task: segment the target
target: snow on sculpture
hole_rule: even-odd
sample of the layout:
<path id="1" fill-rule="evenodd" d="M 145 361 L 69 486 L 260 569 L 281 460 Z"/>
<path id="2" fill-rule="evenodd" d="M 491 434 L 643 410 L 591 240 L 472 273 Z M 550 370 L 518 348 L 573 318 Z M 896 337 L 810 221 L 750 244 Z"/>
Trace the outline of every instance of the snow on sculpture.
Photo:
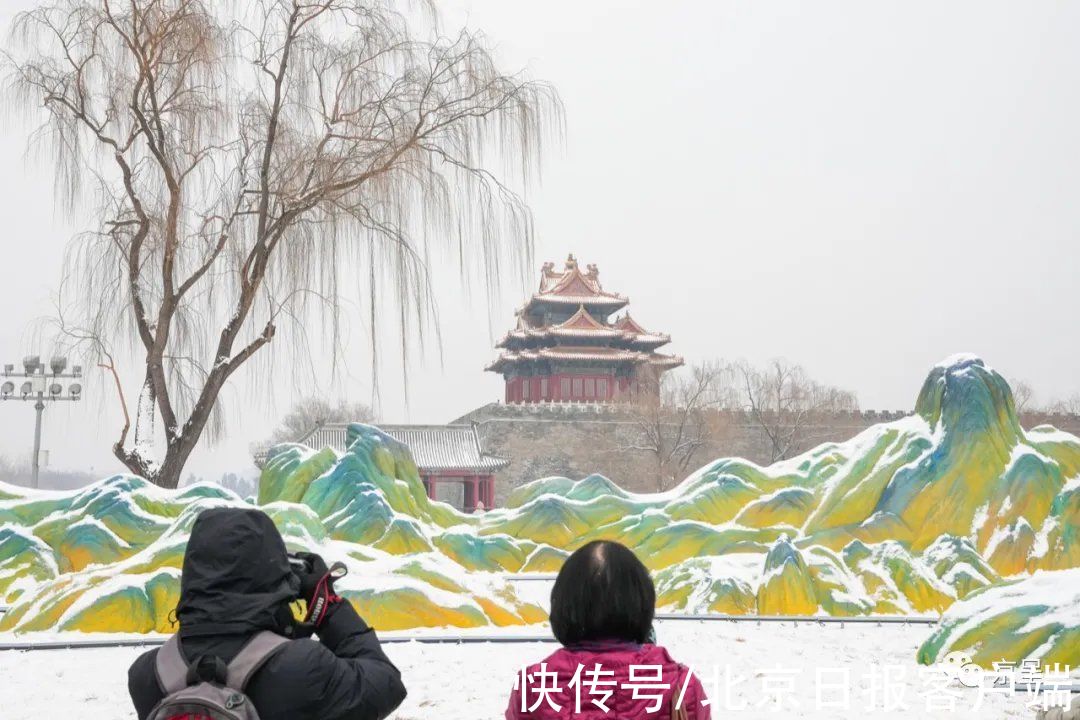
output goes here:
<path id="1" fill-rule="evenodd" d="M 741 459 L 717 459 L 665 494 L 631 494 L 601 476 L 541 479 L 514 490 L 505 507 L 470 516 L 427 497 L 407 449 L 372 426 L 352 425 L 345 454 L 288 444 L 271 450 L 255 503 L 273 517 L 291 548 L 310 548 L 352 566 L 341 591 L 381 628 L 528 624 L 545 619 L 541 609 L 517 598 L 500 573 L 554 572 L 572 549 L 594 538 L 615 538 L 634 548 L 654 573 L 662 609 L 747 614 L 938 614 L 953 606 L 950 619 L 981 597 L 1033 572 L 1077 583 L 1080 550 L 1080 439 L 1044 426 L 1026 433 L 1019 425 L 1008 384 L 978 358 L 960 355 L 931 369 L 911 417 L 874 426 L 847 442 L 827 444 L 765 468 Z M 196 513 L 207 506 L 244 501 L 209 484 L 169 493 L 122 475 L 76 493 L 41 493 L 0 485 L 0 598 L 14 605 L 0 623 L 0 630 L 63 630 L 146 631 L 167 629 L 186 535 Z M 965 625 L 964 647 L 978 647 L 994 623 Z M 925 657 L 948 645 L 945 631 Z M 1014 653 L 1029 646 L 1014 642 Z"/>
<path id="2" fill-rule="evenodd" d="M 1039 666 L 1077 668 L 1080 654 L 1080 568 L 1054 572 L 1039 571 L 1032 575 L 1007 580 L 956 603 L 945 613 L 938 629 L 920 648 L 918 658 L 924 665 L 939 662 L 952 652 L 964 652 L 977 664 L 986 668 L 1003 659 L 1015 662 L 1028 657 L 1039 659 Z"/>

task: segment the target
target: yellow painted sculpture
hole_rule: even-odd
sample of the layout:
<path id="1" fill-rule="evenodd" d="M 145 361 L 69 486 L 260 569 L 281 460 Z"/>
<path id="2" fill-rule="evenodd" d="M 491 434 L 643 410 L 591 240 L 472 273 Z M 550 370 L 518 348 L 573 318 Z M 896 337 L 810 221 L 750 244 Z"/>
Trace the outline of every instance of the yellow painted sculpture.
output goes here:
<path id="1" fill-rule="evenodd" d="M 371 426 L 352 425 L 346 454 L 287 444 L 271 450 L 256 499 L 295 549 L 308 548 L 351 565 L 341 591 L 381 628 L 528 624 L 544 619 L 542 610 L 515 597 L 501 573 L 555 572 L 568 552 L 594 538 L 614 538 L 634 548 L 657 577 L 658 603 L 667 609 L 700 612 L 787 614 L 941 613 L 958 601 L 1036 571 L 1063 571 L 1080 565 L 1080 439 L 1045 426 L 1027 433 L 1020 427 L 1007 383 L 976 357 L 955 357 L 931 369 L 912 416 L 872 427 L 848 442 L 825 445 L 767 468 L 739 459 L 717 459 L 670 492 L 658 495 L 628 493 L 604 477 L 540 479 L 514 490 L 506 507 L 470 516 L 428 499 L 407 449 Z M 75 493 L 41 493 L 0 485 L 0 600 L 14 606 L 0 621 L 0 630 L 164 631 L 173 605 L 186 534 L 200 509 L 244 501 L 211 484 L 169 493 L 122 475 Z M 954 646 L 955 636 L 943 637 L 924 652 L 924 660 Z M 972 646 L 980 632 L 968 629 L 963 640 Z"/>

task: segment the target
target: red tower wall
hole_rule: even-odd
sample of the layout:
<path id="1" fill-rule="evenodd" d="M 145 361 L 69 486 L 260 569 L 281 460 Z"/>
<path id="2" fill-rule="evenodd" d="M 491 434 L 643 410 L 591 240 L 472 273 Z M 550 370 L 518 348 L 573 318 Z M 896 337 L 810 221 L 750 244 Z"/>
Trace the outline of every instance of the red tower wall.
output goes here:
<path id="1" fill-rule="evenodd" d="M 505 402 L 509 404 L 555 402 L 597 402 L 602 403 L 615 401 L 633 390 L 631 377 L 617 377 L 612 373 L 601 373 L 583 374 L 564 373 L 552 375 L 511 378 L 505 382 Z"/>

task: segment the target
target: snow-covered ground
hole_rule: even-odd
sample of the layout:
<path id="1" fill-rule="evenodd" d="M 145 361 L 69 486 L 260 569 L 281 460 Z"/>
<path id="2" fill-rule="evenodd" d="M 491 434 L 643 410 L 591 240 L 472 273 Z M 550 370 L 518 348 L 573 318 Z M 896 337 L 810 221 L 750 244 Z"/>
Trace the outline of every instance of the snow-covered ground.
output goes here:
<path id="1" fill-rule="evenodd" d="M 936 686 L 914 662 L 916 648 L 930 631 L 926 626 L 801 625 L 681 621 L 658 622 L 658 639 L 680 660 L 697 670 L 716 706 L 714 718 L 795 717 L 825 720 L 884 718 L 935 718 L 994 720 L 1001 718 L 1035 718 L 1024 694 L 988 694 L 977 710 L 978 692 L 953 685 L 946 694 L 932 694 Z M 440 645 L 412 643 L 390 644 L 387 652 L 402 670 L 410 696 L 394 717 L 398 720 L 494 720 L 501 719 L 517 667 L 541 659 L 558 646 L 551 643 Z M 99 649 L 0 653 L 0 718 L 16 720 L 77 714 L 102 720 L 130 720 L 134 717 L 126 692 L 126 669 L 140 649 Z M 542 628 L 500 630 L 503 635 L 543 634 Z M 0 643 L 34 638 L 0 635 Z M 882 710 L 886 690 L 891 710 Z M 471 634 L 495 635 L 488 629 Z"/>

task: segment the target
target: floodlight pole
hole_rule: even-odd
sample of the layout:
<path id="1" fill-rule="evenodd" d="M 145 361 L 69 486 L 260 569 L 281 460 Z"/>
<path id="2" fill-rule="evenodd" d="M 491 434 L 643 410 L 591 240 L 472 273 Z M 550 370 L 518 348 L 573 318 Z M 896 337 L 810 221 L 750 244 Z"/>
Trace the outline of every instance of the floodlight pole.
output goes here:
<path id="1" fill-rule="evenodd" d="M 39 486 L 40 454 L 43 413 L 45 406 L 41 393 L 40 392 L 38 398 L 34 406 L 36 413 L 36 419 L 34 445 L 33 459 L 32 464 L 32 487 L 36 490 Z"/>
<path id="2" fill-rule="evenodd" d="M 32 473 L 31 486 L 35 489 L 39 487 L 40 473 L 40 462 L 43 414 L 47 401 L 77 401 L 81 398 L 82 386 L 76 382 L 69 383 L 68 394 L 64 396 L 61 380 L 76 380 L 82 378 L 82 368 L 76 365 L 67 373 L 67 357 L 53 357 L 47 369 L 38 356 L 28 356 L 24 360 L 22 373 L 16 373 L 14 364 L 5 364 L 0 379 L 0 400 L 5 401 L 11 400 L 34 401 L 35 419 L 34 449 L 32 459 Z M 13 379 L 26 379 L 17 395 Z"/>

